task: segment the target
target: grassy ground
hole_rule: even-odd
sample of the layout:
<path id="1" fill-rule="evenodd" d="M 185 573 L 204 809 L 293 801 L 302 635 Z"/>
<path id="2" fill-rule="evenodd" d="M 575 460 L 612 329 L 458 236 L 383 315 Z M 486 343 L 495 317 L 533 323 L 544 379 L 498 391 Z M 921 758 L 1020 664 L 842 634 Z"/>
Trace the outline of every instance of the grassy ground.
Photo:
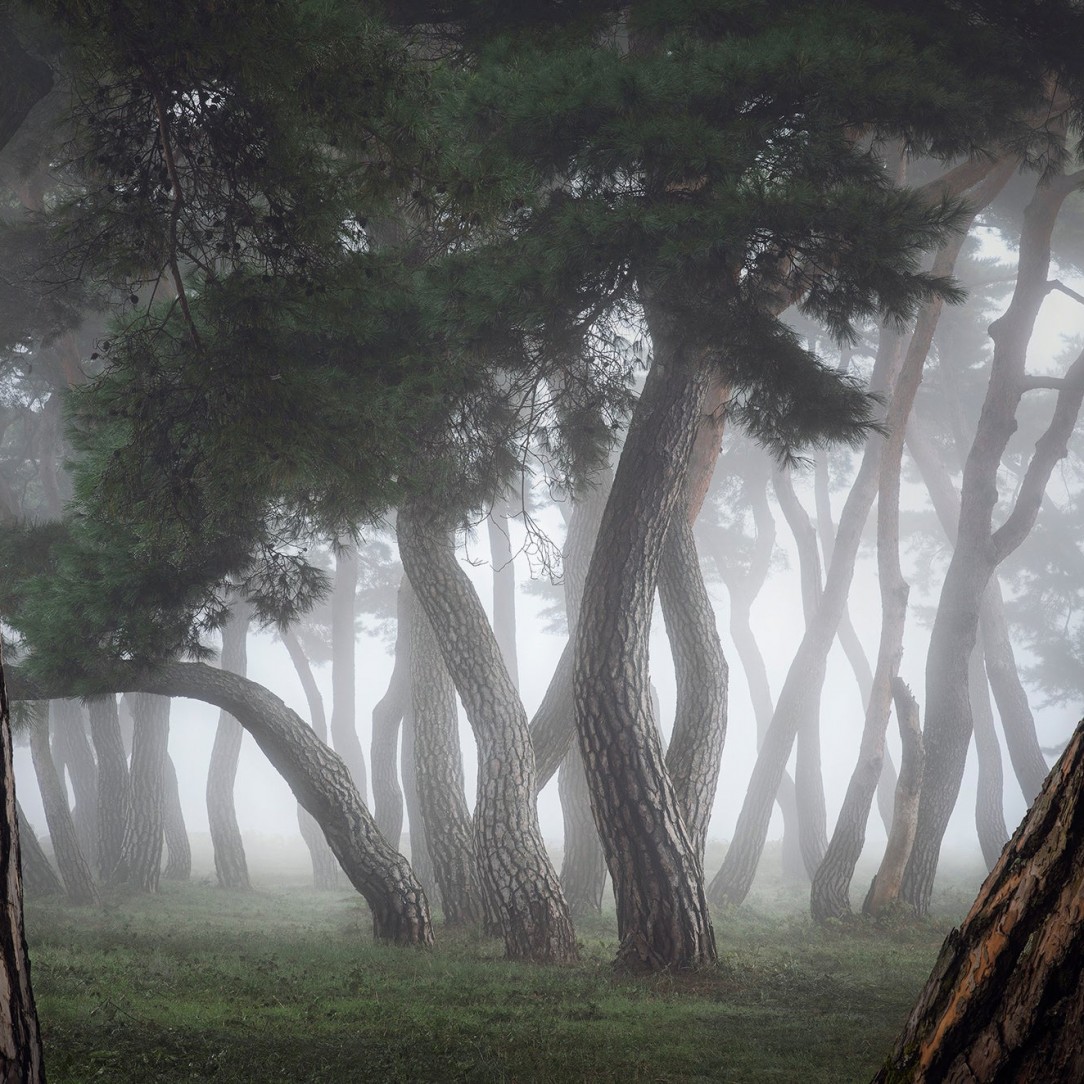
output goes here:
<path id="1" fill-rule="evenodd" d="M 265 887 L 246 894 L 226 893 L 205 882 L 166 886 L 156 898 L 114 897 L 97 910 L 39 903 L 28 909 L 34 978 L 51 1084 L 91 1081 L 156 1084 L 179 1081 L 268 1082 L 457 1082 L 689 1081 L 833 1084 L 867 1081 L 885 1055 L 936 955 L 946 923 L 844 924 L 818 930 L 796 911 L 804 897 L 779 888 L 761 894 L 756 905 L 717 916 L 720 965 L 692 975 L 631 979 L 611 971 L 615 932 L 610 920 L 580 925 L 584 960 L 571 968 L 512 965 L 501 960 L 499 943 L 445 934 L 433 952 L 374 946 L 366 907 L 348 891 L 317 894 L 294 881 Z"/>

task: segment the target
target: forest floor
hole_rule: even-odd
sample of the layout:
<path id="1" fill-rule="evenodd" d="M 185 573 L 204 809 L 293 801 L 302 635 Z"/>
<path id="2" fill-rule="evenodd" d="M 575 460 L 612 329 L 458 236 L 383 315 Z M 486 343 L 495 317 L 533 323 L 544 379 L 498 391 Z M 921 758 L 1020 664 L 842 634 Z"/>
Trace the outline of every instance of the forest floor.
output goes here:
<path id="1" fill-rule="evenodd" d="M 720 963 L 697 973 L 640 978 L 617 975 L 612 968 L 616 931 L 612 916 L 578 924 L 583 960 L 575 966 L 546 967 L 503 962 L 499 942 L 439 930 L 436 950 L 407 950 L 373 944 L 367 907 L 351 890 L 315 893 L 298 878 L 265 873 L 249 893 L 227 893 L 199 874 L 186 884 L 165 884 L 156 897 L 109 896 L 99 908 L 75 908 L 49 901 L 27 905 L 33 976 L 51 1084 L 99 1081 L 120 1084 L 219 1081 L 225 1084 L 396 1082 L 588 1082 L 605 1081 L 842 1084 L 868 1081 L 889 1050 L 951 924 L 961 919 L 972 888 L 946 892 L 938 918 L 921 922 L 901 917 L 879 924 L 862 919 L 818 929 L 805 917 L 805 893 L 779 884 L 761 888 L 752 904 L 715 916 Z"/>

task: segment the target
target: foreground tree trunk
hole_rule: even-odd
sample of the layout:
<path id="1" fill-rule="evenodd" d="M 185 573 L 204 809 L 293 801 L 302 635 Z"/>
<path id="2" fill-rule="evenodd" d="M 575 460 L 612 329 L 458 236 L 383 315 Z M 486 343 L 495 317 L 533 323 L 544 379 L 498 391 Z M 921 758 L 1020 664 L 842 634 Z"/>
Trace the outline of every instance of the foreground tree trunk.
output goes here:
<path id="1" fill-rule="evenodd" d="M 215 870 L 219 885 L 224 889 L 245 890 L 251 888 L 244 846 L 236 814 L 234 791 L 244 731 L 236 719 L 224 710 L 220 715 L 210 759 L 206 787 L 206 799 L 209 829 L 213 847 Z M 244 676 L 247 671 L 247 639 L 252 611 L 246 604 L 238 600 L 222 630 L 221 667 L 228 672 Z"/>
<path id="2" fill-rule="evenodd" d="M 129 770 L 120 723 L 116 696 L 92 698 L 88 706 L 89 723 L 98 765 L 98 869 L 101 880 L 107 883 L 113 880 L 116 868 L 120 860 L 126 827 L 131 816 L 131 802 Z"/>
<path id="3" fill-rule="evenodd" d="M 961 928 L 951 934 L 889 1060 L 876 1077 L 875 1084 L 981 1084 L 1084 1080 L 1084 747 L 1083 723 L 1049 776 L 1041 792 L 983 886 Z"/>
<path id="4" fill-rule="evenodd" d="M 41 1040 L 32 989 L 29 957 L 25 938 L 23 914 L 23 893 L 13 759 L 12 735 L 2 655 L 0 653 L 0 794 L 4 802 L 0 816 L 0 883 L 3 889 L 3 918 L 0 922 L 0 1080 L 7 1084 L 43 1084 L 45 1079 Z"/>
<path id="5" fill-rule="evenodd" d="M 424 518 L 418 508 L 402 507 L 398 517 L 400 555 L 419 604 L 432 625 L 446 665 L 463 702 L 477 739 L 479 768 L 475 823 L 479 866 L 486 905 L 500 920 L 508 957 L 555 962 L 574 960 L 578 954 L 568 908 L 543 842 L 537 816 L 534 754 L 523 707 L 501 658 L 500 650 L 473 586 L 457 562 L 447 528 Z"/>
<path id="6" fill-rule="evenodd" d="M 620 943 L 617 958 L 621 965 L 654 970 L 694 967 L 715 960 L 716 949 L 696 844 L 684 822 L 684 812 L 666 767 L 651 702 L 648 663 L 648 635 L 661 558 L 671 517 L 683 515 L 689 460 L 705 402 L 710 373 L 706 351 L 689 350 L 681 332 L 652 306 L 647 313 L 656 354 L 631 422 L 590 565 L 577 632 L 574 683 L 577 729 L 595 816 L 614 887 Z"/>

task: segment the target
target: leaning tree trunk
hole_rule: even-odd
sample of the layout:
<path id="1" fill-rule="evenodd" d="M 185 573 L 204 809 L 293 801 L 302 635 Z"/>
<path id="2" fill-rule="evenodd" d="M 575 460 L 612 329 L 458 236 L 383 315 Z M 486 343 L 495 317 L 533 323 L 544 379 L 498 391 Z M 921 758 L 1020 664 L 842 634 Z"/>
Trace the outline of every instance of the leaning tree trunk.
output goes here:
<path id="1" fill-rule="evenodd" d="M 30 745 L 33 763 L 38 781 L 54 855 L 69 898 L 75 904 L 96 904 L 98 897 L 90 868 L 81 850 L 68 805 L 66 790 L 56 770 L 51 753 L 49 736 L 51 704 L 41 720 L 36 720 L 30 731 Z"/>
<path id="2" fill-rule="evenodd" d="M 418 507 L 406 506 L 398 512 L 400 554 L 420 607 L 428 618 L 477 738 L 479 767 L 475 822 L 478 860 L 486 906 L 499 917 L 508 957 L 557 962 L 572 960 L 577 956 L 574 929 L 559 882 L 545 849 L 537 818 L 534 752 L 523 707 L 502 660 L 499 647 L 474 588 L 456 559 L 447 528 L 424 518 Z"/>
<path id="3" fill-rule="evenodd" d="M 164 880 L 185 881 L 191 878 L 192 864 L 191 848 L 183 813 L 175 764 L 167 751 L 164 764 L 163 787 L 163 833 L 167 856 L 161 876 Z"/>
<path id="4" fill-rule="evenodd" d="M 237 819 L 234 793 L 244 730 L 236 719 L 223 710 L 220 715 L 210 759 L 206 787 L 206 799 L 209 829 L 213 847 L 215 869 L 218 883 L 223 889 L 246 890 L 251 887 L 243 841 Z M 252 612 L 247 604 L 237 600 L 222 631 L 221 667 L 228 672 L 244 676 L 247 670 L 247 639 Z"/>
<path id="5" fill-rule="evenodd" d="M 16 807 L 21 855 L 22 880 L 26 895 L 42 897 L 60 895 L 65 891 L 60 877 L 51 864 L 34 831 L 17 802 Z"/>
<path id="6" fill-rule="evenodd" d="M 3 919 L 0 923 L 0 1080 L 8 1084 L 41 1084 L 45 1081 L 41 1042 L 31 982 L 30 963 L 25 937 L 23 914 L 23 896 L 11 726 L 2 656 L 0 652 L 0 792 L 3 798 L 3 810 L 0 819 L 0 882 L 3 888 Z"/>
<path id="7" fill-rule="evenodd" d="M 967 679 L 968 663 L 976 641 L 982 599 L 997 565 L 1019 546 L 1034 525 L 1052 469 L 1064 456 L 1084 398 L 1084 351 L 1077 357 L 1062 379 L 1030 378 L 1026 371 L 1027 351 L 1039 309 L 1049 290 L 1050 240 L 1061 205 L 1079 181 L 1073 177 L 1062 175 L 1041 179 L 1023 216 L 1015 293 L 1005 313 L 989 327 L 994 349 L 990 378 L 975 437 L 964 468 L 956 545 L 946 574 L 929 643 L 926 676 L 926 722 L 924 730 L 928 759 L 916 837 L 904 881 L 903 894 L 920 915 L 928 911 L 942 840 L 958 796 L 973 726 Z M 1022 397 L 1028 390 L 1056 387 L 1057 397 L 1049 426 L 1038 441 L 1012 508 L 995 531 L 992 520 L 998 500 L 998 473 L 1002 456 L 1017 426 L 1016 415 Z"/>
<path id="8" fill-rule="evenodd" d="M 309 812 L 298 803 L 297 814 L 300 833 L 309 852 L 313 873 L 313 887 L 318 890 L 334 890 L 338 885 L 338 864 L 320 827 Z M 328 732 L 323 700 L 307 657 L 296 634 L 290 628 L 282 631 L 282 638 L 303 688 L 309 710 L 312 729 L 317 738 L 326 744 Z"/>
<path id="9" fill-rule="evenodd" d="M 134 728 L 130 772 L 132 810 L 116 872 L 116 881 L 134 886 L 144 892 L 158 892 L 163 844 L 163 799 L 166 761 L 168 756 L 169 717 L 170 705 L 168 697 L 137 693 L 131 699 Z"/>
<path id="10" fill-rule="evenodd" d="M 398 847 L 403 828 L 404 798 L 399 779 L 399 740 L 400 726 L 411 700 L 411 626 L 414 602 L 408 579 L 403 575 L 397 595 L 397 620 L 393 670 L 385 693 L 372 712 L 371 770 L 375 821 L 391 846 Z"/>
<path id="11" fill-rule="evenodd" d="M 949 937 L 888 1061 L 876 1077 L 875 1084 L 991 1084 L 997 1082 L 1084 1081 L 1084 749 L 1084 727 L 1082 723 L 986 881 L 962 926 Z"/>
<path id="12" fill-rule="evenodd" d="M 332 744 L 347 765 L 363 802 L 367 802 L 367 776 L 364 753 L 356 728 L 355 687 L 356 663 L 355 600 L 359 564 L 358 553 L 353 544 L 348 544 L 336 554 L 336 567 L 331 599 L 332 659 L 332 706 L 330 728 Z"/>
<path id="13" fill-rule="evenodd" d="M 463 764 L 459 738 L 459 720 L 455 686 L 447 670 L 428 619 L 423 612 L 413 615 L 409 650 L 414 728 L 415 781 L 428 849 L 439 890 L 444 920 L 450 926 L 476 925 L 484 920 L 472 819 L 464 794 Z"/>
<path id="14" fill-rule="evenodd" d="M 131 799 L 128 763 L 120 727 L 116 695 L 91 699 L 88 706 L 89 723 L 98 765 L 98 864 L 99 876 L 103 882 L 111 882 L 120 859 L 126 827 L 131 816 Z"/>
<path id="15" fill-rule="evenodd" d="M 1000 745 L 996 733 L 981 645 L 977 643 L 972 653 L 968 669 L 971 707 L 974 726 L 974 738 L 978 763 L 978 779 L 975 813 L 977 833 L 987 871 L 992 869 L 1009 837 L 1004 817 L 1004 780 Z"/>
<path id="16" fill-rule="evenodd" d="M 650 696 L 648 638 L 659 569 L 671 517 L 684 515 L 689 461 L 707 393 L 711 369 L 706 352 L 687 348 L 681 331 L 650 305 L 647 312 L 656 355 L 633 415 L 588 572 L 577 633 L 574 683 L 577 729 L 596 820 L 614 887 L 620 942 L 617 959 L 622 965 L 656 970 L 697 966 L 715 960 L 716 950 L 697 847 L 684 821 L 684 812 L 665 765 Z"/>
<path id="17" fill-rule="evenodd" d="M 72 818 L 81 850 L 92 870 L 98 867 L 99 803 L 98 768 L 86 733 L 84 709 L 78 700 L 58 700 L 51 705 L 51 733 L 54 755 L 60 777 L 63 782 L 62 762 L 66 767 L 74 799 Z"/>

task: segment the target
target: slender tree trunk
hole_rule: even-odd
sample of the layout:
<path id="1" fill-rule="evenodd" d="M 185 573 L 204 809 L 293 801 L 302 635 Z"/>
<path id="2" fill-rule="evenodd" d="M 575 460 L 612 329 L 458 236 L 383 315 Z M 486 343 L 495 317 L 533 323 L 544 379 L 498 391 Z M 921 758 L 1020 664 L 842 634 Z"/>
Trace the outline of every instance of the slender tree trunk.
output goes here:
<path id="1" fill-rule="evenodd" d="M 53 762 L 49 739 L 51 703 L 41 719 L 35 722 L 30 731 L 30 748 L 40 790 L 54 855 L 69 898 L 75 904 L 91 904 L 99 901 L 91 871 L 81 849 L 69 808 L 66 791 Z"/>
<path id="2" fill-rule="evenodd" d="M 65 775 L 61 765 L 66 766 L 74 801 L 72 817 L 81 850 L 92 870 L 98 867 L 98 844 L 99 822 L 98 799 L 98 770 L 86 731 L 84 707 L 76 700 L 59 700 L 51 706 L 51 733 L 54 758 L 62 784 Z"/>
<path id="3" fill-rule="evenodd" d="M 981 644 L 976 644 L 970 660 L 968 673 L 975 742 L 978 764 L 978 781 L 975 812 L 977 832 L 987 871 L 992 869 L 1009 837 L 1004 817 L 1004 781 L 1000 746 L 996 733 Z"/>
<path id="4" fill-rule="evenodd" d="M 300 832 L 310 855 L 313 873 L 313 887 L 318 890 L 333 890 L 338 887 L 338 864 L 319 825 L 308 811 L 298 803 L 297 815 Z M 295 633 L 289 629 L 283 631 L 282 638 L 303 688 L 309 710 L 311 725 L 314 733 L 319 740 L 326 744 L 328 733 L 323 701 L 307 657 Z"/>
<path id="5" fill-rule="evenodd" d="M 116 695 L 92 699 L 88 706 L 90 729 L 98 764 L 98 868 L 101 881 L 111 882 L 120 859 L 126 827 L 131 816 L 131 800 L 128 764 L 120 727 Z"/>
<path id="6" fill-rule="evenodd" d="M 397 848 L 402 833 L 404 796 L 399 782 L 399 738 L 400 724 L 409 706 L 411 697 L 410 667 L 411 624 L 413 613 L 413 596 L 405 574 L 399 586 L 397 602 L 397 624 L 393 669 L 386 692 L 373 709 L 371 761 L 375 821 L 388 841 Z"/>
<path id="7" fill-rule="evenodd" d="M 510 534 L 511 507 L 506 497 L 494 501 L 487 519 L 493 574 L 493 631 L 511 681 L 518 692 L 520 687 L 517 643 L 516 638 L 516 579 L 514 557 Z"/>
<path id="8" fill-rule="evenodd" d="M 865 900 L 863 912 L 876 916 L 898 900 L 904 871 L 914 839 L 924 768 L 924 753 L 917 702 L 902 679 L 896 677 L 893 682 L 893 693 L 902 745 L 901 769 L 897 783 L 892 821 L 884 856 Z"/>
<path id="9" fill-rule="evenodd" d="M 414 718 L 412 707 L 404 714 L 402 748 L 402 777 L 405 807 L 408 823 L 411 866 L 433 907 L 443 907 L 429 846 L 416 778 L 416 751 Z"/>
<path id="10" fill-rule="evenodd" d="M 45 1079 L 41 1040 L 31 983 L 30 962 L 25 938 L 23 914 L 23 892 L 13 758 L 12 737 L 2 655 L 0 654 L 0 777 L 2 781 L 3 815 L 0 819 L 0 882 L 3 886 L 3 920 L 0 924 L 0 1080 L 7 1084 L 44 1084 Z"/>
<path id="11" fill-rule="evenodd" d="M 705 402 L 710 373 L 706 352 L 688 350 L 680 330 L 649 303 L 647 314 L 656 355 L 632 418 L 588 572 L 577 635 L 574 683 L 577 727 L 594 813 L 614 885 L 620 943 L 617 960 L 623 965 L 653 969 L 694 967 L 715 960 L 716 949 L 696 844 L 683 819 L 684 812 L 666 768 L 650 699 L 648 636 L 660 562 L 671 517 L 685 515 L 688 464 Z"/>
<path id="12" fill-rule="evenodd" d="M 415 779 L 428 849 L 439 890 L 445 924 L 454 926 L 473 925 L 484 920 L 472 818 L 465 799 L 462 757 L 459 739 L 459 721 L 455 685 L 449 675 L 427 617 L 419 611 L 411 622 L 410 660 L 414 730 Z"/>
<path id="13" fill-rule="evenodd" d="M 131 706 L 134 723 L 133 743 L 130 770 L 132 811 L 122 848 L 121 860 L 117 867 L 117 879 L 145 892 L 158 892 L 163 844 L 163 806 L 165 765 L 168 755 L 169 697 L 138 693 L 132 697 Z"/>
<path id="14" fill-rule="evenodd" d="M 1084 850 L 1084 724 L 1078 730 L 985 883 L 961 928 L 951 933 L 888 1061 L 875 1079 L 875 1084 L 936 1084 L 1014 1082 L 1064 1082 L 1084 1080 Z"/>
<path id="15" fill-rule="evenodd" d="M 34 831 L 17 802 L 18 831 L 20 841 L 22 880 L 26 896 L 36 896 L 40 897 L 62 895 L 65 890 L 60 877 L 51 864 Z"/>
<path id="16" fill-rule="evenodd" d="M 363 801 L 367 803 L 367 774 L 363 749 L 356 730 L 355 685 L 356 664 L 355 599 L 359 564 L 357 549 L 350 543 L 339 551 L 336 557 L 336 568 L 331 600 L 332 624 L 332 706 L 330 726 L 332 744 L 349 768 Z"/>
<path id="17" fill-rule="evenodd" d="M 237 819 L 235 805 L 235 786 L 244 731 L 238 721 L 227 712 L 221 711 L 210 758 L 206 789 L 206 798 L 209 828 L 213 847 L 216 876 L 220 886 L 226 889 L 247 890 L 251 887 L 243 841 Z M 247 668 L 247 639 L 252 613 L 247 604 L 237 601 L 223 629 L 220 666 L 230 673 L 246 676 Z"/>
<path id="18" fill-rule="evenodd" d="M 191 878 L 192 862 L 191 849 L 181 803 L 175 764 L 167 751 L 163 768 L 163 832 L 167 855 L 162 874 L 164 880 L 185 881 Z"/>
<path id="19" fill-rule="evenodd" d="M 456 560 L 447 529 L 424 519 L 416 507 L 403 507 L 398 514 L 400 554 L 421 608 L 428 618 L 477 738 L 479 763 L 478 792 L 474 816 L 481 878 L 487 906 L 499 915 L 508 957 L 557 962 L 576 959 L 577 952 L 571 919 L 555 873 L 545 849 L 537 819 L 534 754 L 522 705 L 501 658 L 500 650 L 473 586 Z"/>
<path id="20" fill-rule="evenodd" d="M 927 773 L 920 806 L 918 829 L 903 885 L 903 894 L 920 915 L 928 911 L 942 840 L 959 791 L 973 725 L 968 694 L 967 666 L 976 642 L 981 601 L 997 565 L 1020 544 L 1033 527 L 1051 471 L 1064 454 L 1084 397 L 1084 352 L 1077 358 L 1057 387 L 1057 398 L 1050 424 L 1038 442 L 1013 507 L 995 532 L 992 521 L 998 499 L 997 476 L 1002 454 L 1017 426 L 1016 414 L 1022 395 L 1031 386 L 1026 371 L 1027 349 L 1042 300 L 1046 298 L 1051 236 L 1062 202 L 1080 179 L 1061 175 L 1040 182 L 1024 214 L 1016 288 L 1008 309 L 989 329 L 995 349 L 989 385 L 973 443 L 964 470 L 957 541 L 944 582 L 929 644 L 926 680 L 926 715 Z"/>

